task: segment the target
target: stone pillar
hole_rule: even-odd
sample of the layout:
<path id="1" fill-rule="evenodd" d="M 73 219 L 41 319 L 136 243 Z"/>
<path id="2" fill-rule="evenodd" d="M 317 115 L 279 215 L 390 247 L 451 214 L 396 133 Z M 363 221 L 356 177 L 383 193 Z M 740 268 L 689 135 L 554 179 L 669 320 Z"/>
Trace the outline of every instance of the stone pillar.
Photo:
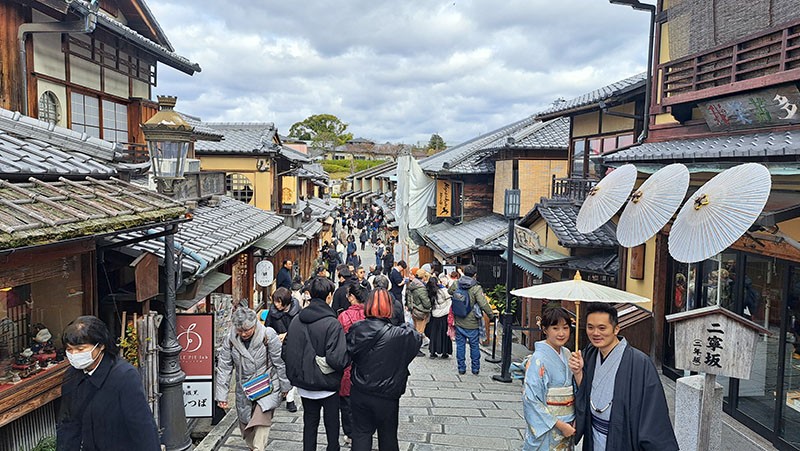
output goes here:
<path id="1" fill-rule="evenodd" d="M 693 451 L 697 450 L 697 443 L 700 431 L 699 427 L 704 381 L 704 375 L 694 375 L 677 379 L 675 394 L 675 412 L 674 429 L 680 450 Z M 713 413 L 711 423 L 703 426 L 710 429 L 709 451 L 716 451 L 721 450 L 722 409 L 723 387 L 717 382 L 712 399 Z"/>

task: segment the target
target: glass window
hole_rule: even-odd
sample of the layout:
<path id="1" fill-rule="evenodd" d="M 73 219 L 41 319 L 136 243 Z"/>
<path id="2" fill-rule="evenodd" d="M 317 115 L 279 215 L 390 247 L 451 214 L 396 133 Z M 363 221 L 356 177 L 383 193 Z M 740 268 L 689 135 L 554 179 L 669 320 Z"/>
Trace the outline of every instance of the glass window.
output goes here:
<path id="1" fill-rule="evenodd" d="M 617 138 L 618 137 L 615 136 L 611 137 L 603 138 L 602 149 L 602 153 L 607 153 L 612 151 L 616 149 L 617 147 Z"/>
<path id="2" fill-rule="evenodd" d="M 100 138 L 100 126 L 99 103 L 97 98 L 73 92 L 71 95 L 71 121 L 70 128 L 79 132 L 85 132 L 87 135 Z"/>
<path id="3" fill-rule="evenodd" d="M 128 123 L 127 106 L 123 104 L 103 99 L 102 103 L 103 111 L 103 138 L 108 141 L 118 142 L 123 143 L 128 142 Z"/>
<path id="4" fill-rule="evenodd" d="M 39 100 L 39 119 L 52 124 L 57 124 L 60 119 L 61 111 L 60 103 L 56 95 L 51 91 L 45 91 L 41 96 Z"/>
<path id="5" fill-rule="evenodd" d="M 601 166 L 599 157 L 602 155 L 602 139 L 598 138 L 588 140 L 589 147 L 588 152 L 588 177 L 600 178 L 601 174 Z"/>
<path id="6" fill-rule="evenodd" d="M 622 135 L 618 137 L 617 148 L 619 148 L 629 146 L 633 144 L 634 142 L 634 135 L 632 134 L 628 134 L 626 135 Z"/>
<path id="7" fill-rule="evenodd" d="M 579 178 L 585 176 L 584 171 L 585 148 L 586 140 L 573 140 L 573 147 L 572 170 L 571 174 L 573 177 Z"/>
<path id="8" fill-rule="evenodd" d="M 453 192 L 453 208 L 452 206 L 453 217 L 459 220 L 463 217 L 463 183 L 459 182 L 452 182 Z"/>
<path id="9" fill-rule="evenodd" d="M 800 267 L 794 266 L 789 273 L 789 287 L 787 303 L 788 330 L 785 338 L 787 342 L 784 372 L 784 399 L 783 417 L 781 423 L 782 434 L 785 440 L 796 447 L 800 447 L 800 397 Z"/>

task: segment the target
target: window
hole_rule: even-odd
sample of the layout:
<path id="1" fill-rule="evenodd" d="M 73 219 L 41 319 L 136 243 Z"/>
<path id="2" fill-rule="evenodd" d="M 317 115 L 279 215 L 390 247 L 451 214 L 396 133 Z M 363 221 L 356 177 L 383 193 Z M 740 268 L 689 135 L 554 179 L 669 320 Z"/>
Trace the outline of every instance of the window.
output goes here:
<path id="1" fill-rule="evenodd" d="M 628 133 L 623 135 L 602 136 L 589 139 L 578 139 L 573 141 L 572 162 L 572 171 L 571 176 L 578 178 L 599 178 L 603 175 L 600 160 L 601 156 L 622 147 L 628 146 L 634 143 L 634 138 L 632 133 Z"/>
<path id="2" fill-rule="evenodd" d="M 123 104 L 103 99 L 102 103 L 103 115 L 103 138 L 108 141 L 124 143 L 128 141 L 128 123 L 127 106 Z"/>
<path id="3" fill-rule="evenodd" d="M 253 198 L 254 192 L 252 184 L 250 181 L 245 175 L 236 173 L 226 175 L 226 194 L 233 199 L 246 203 L 250 203 Z"/>
<path id="4" fill-rule="evenodd" d="M 71 95 L 71 121 L 70 128 L 79 132 L 85 132 L 87 135 L 99 138 L 101 137 L 100 130 L 100 121 L 99 102 L 97 98 L 74 92 Z"/>
<path id="5" fill-rule="evenodd" d="M 463 215 L 463 182 L 452 182 L 453 191 L 452 210 L 452 217 L 460 222 Z"/>
<path id="6" fill-rule="evenodd" d="M 39 119 L 52 124 L 57 124 L 60 119 L 61 109 L 57 96 L 51 91 L 45 91 L 41 96 L 39 100 Z"/>
<path id="7" fill-rule="evenodd" d="M 345 156 L 344 155 L 340 155 L 334 154 L 333 156 L 333 160 L 344 160 L 345 158 Z"/>
<path id="8" fill-rule="evenodd" d="M 73 92 L 71 96 L 71 117 L 70 128 L 79 132 L 84 132 L 91 136 L 104 139 L 108 141 L 124 143 L 128 142 L 128 118 L 127 105 L 105 99 L 101 100 L 94 96 Z M 102 113 L 102 129 L 100 118 Z"/>

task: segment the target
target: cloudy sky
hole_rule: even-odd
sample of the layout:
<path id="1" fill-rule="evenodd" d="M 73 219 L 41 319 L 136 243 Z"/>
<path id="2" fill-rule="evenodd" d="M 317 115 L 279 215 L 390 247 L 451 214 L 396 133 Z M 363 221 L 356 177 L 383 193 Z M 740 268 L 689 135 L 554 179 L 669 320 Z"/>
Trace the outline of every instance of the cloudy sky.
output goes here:
<path id="1" fill-rule="evenodd" d="M 601 0 L 420 0 L 402 1 L 346 0 L 339 2 L 304 0 L 296 2 L 257 0 L 150 0 L 148 4 L 178 53 L 200 64 L 203 71 L 191 77 L 160 64 L 157 94 L 178 95 L 178 109 L 208 121 L 273 121 L 284 135 L 294 123 L 314 114 L 332 113 L 348 124 L 353 135 L 381 142 L 427 143 L 432 133 L 439 133 L 450 146 L 541 111 L 559 97 L 570 98 L 646 70 L 648 14 Z"/>

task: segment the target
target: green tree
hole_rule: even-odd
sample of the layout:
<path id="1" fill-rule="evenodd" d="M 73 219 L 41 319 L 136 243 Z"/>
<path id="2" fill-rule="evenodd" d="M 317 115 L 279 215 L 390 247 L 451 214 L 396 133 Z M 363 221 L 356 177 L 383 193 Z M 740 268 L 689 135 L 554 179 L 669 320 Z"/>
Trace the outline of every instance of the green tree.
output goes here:
<path id="1" fill-rule="evenodd" d="M 433 154 L 445 149 L 446 148 L 446 144 L 442 137 L 438 134 L 433 134 L 430 139 L 427 147 L 427 151 L 429 154 Z"/>
<path id="2" fill-rule="evenodd" d="M 311 142 L 310 148 L 325 152 L 333 150 L 337 146 L 342 145 L 353 138 L 352 133 L 346 133 L 348 124 L 343 123 L 337 116 L 330 114 L 320 114 L 310 116 L 304 120 L 296 123 L 292 125 L 289 131 L 289 136 L 295 138 Z"/>

